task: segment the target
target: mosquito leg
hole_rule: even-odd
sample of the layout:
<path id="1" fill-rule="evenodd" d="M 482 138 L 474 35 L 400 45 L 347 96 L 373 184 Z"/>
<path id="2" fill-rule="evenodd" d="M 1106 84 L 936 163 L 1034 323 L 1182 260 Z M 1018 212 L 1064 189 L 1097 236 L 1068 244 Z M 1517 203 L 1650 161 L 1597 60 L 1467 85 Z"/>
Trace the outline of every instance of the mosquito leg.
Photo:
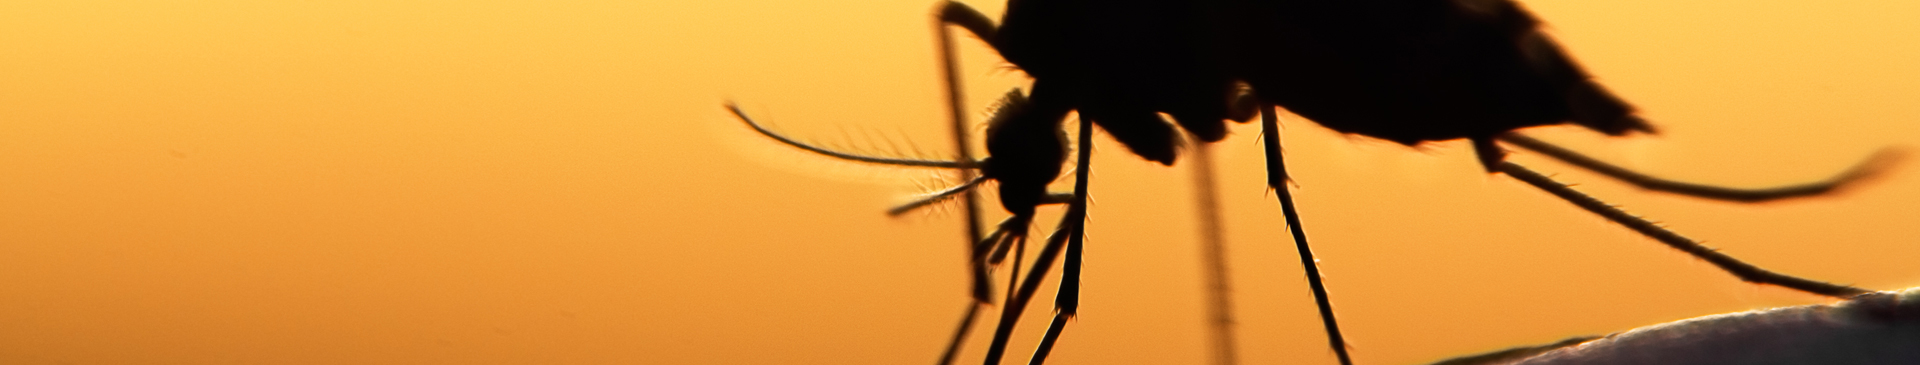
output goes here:
<path id="1" fill-rule="evenodd" d="M 954 54 L 951 36 L 947 24 L 960 24 L 978 35 L 981 27 L 991 33 L 993 26 L 990 21 L 978 12 L 961 4 L 948 1 L 944 6 L 935 22 L 936 34 L 938 39 L 940 63 L 945 82 L 951 128 L 957 157 L 962 161 L 974 161 L 970 148 L 969 131 L 964 100 L 964 93 L 958 68 L 958 61 Z M 969 246 L 980 241 L 982 224 L 978 217 L 977 193 L 968 190 L 962 198 L 967 219 Z M 978 172 L 971 169 L 966 169 L 961 172 L 962 181 L 973 181 Z"/>
<path id="2" fill-rule="evenodd" d="M 1066 260 L 1056 301 L 1056 313 L 1043 338 L 1029 362 L 1033 365 L 1043 364 L 1053 348 L 1067 323 L 1077 312 L 1079 285 L 1079 271 L 1081 252 L 1081 242 L 1084 238 L 1084 224 L 1073 224 L 1073 227 L 1061 227 L 1065 229 L 1071 229 Z"/>
<path id="3" fill-rule="evenodd" d="M 982 177 L 969 171 L 962 171 L 962 176 L 967 180 L 959 185 L 940 190 L 916 200 L 888 209 L 887 215 L 896 217 L 915 210 L 953 199 L 973 200 L 971 190 L 986 180 Z M 973 228 L 968 238 L 972 241 L 977 241 L 979 237 L 978 222 L 977 218 L 969 218 L 969 228 Z"/>
<path id="4" fill-rule="evenodd" d="M 960 24 L 978 34 L 977 25 L 978 20 L 986 18 L 978 12 L 957 3 L 946 2 L 935 22 L 936 34 L 939 47 L 938 55 L 945 82 L 951 128 L 956 154 L 961 161 L 975 161 L 971 153 L 963 89 L 949 29 L 946 25 L 950 23 Z M 966 234 L 971 274 L 974 279 L 972 303 L 941 358 L 939 365 L 951 364 L 970 330 L 980 308 L 992 293 L 986 281 L 991 279 L 986 275 L 977 245 L 982 241 L 981 231 L 983 224 L 980 220 L 977 193 L 968 188 L 960 198 L 962 202 L 966 221 Z M 971 169 L 961 169 L 960 179 L 974 183 L 978 181 L 978 172 Z M 986 29 L 992 29 L 991 20 L 984 22 Z M 950 18 L 966 21 L 951 21 Z"/>
<path id="5" fill-rule="evenodd" d="M 838 159 L 864 163 L 912 167 L 972 169 L 979 164 L 971 160 L 951 161 L 926 160 L 869 156 L 837 151 L 830 148 L 812 145 L 777 133 L 758 123 L 749 117 L 734 104 L 729 103 L 724 106 L 739 119 L 761 134 L 784 144 L 817 154 Z"/>
<path id="6" fill-rule="evenodd" d="M 1268 103 L 1262 112 L 1263 134 L 1267 164 L 1269 186 L 1276 191 L 1286 222 L 1296 246 L 1304 270 L 1331 345 L 1341 365 L 1352 365 L 1346 341 L 1340 331 L 1326 290 L 1309 245 L 1296 208 L 1287 185 L 1288 180 L 1280 151 L 1277 107 Z"/>
<path id="7" fill-rule="evenodd" d="M 1036 352 L 1034 356 L 1029 363 L 1031 365 L 1040 365 L 1044 363 L 1050 352 L 1056 343 L 1070 316 L 1062 314 L 1056 314 Z"/>
<path id="8" fill-rule="evenodd" d="M 990 304 L 992 292 L 988 267 L 999 263 L 1001 258 L 997 256 L 1006 251 L 1006 247 L 1017 243 L 1021 245 L 1016 253 L 1015 262 L 1020 261 L 1024 251 L 1026 218 L 1022 217 L 1011 217 L 1005 221 L 990 235 L 971 247 L 972 253 L 969 260 L 969 268 L 973 278 L 972 299 L 966 313 L 941 357 L 939 364 L 944 365 L 952 364 L 975 321 L 981 308 Z M 1017 276 L 1017 265 L 1009 284 L 1010 289 Z M 1008 302 L 1015 291 L 1010 290 Z"/>
<path id="9" fill-rule="evenodd" d="M 1211 330 L 1213 365 L 1232 365 L 1237 363 L 1236 341 L 1233 326 L 1233 317 L 1225 249 L 1218 203 L 1215 188 L 1213 165 L 1207 144 L 1193 147 L 1190 162 L 1194 181 L 1196 206 L 1200 218 L 1201 232 L 1201 246 L 1205 285 L 1208 297 L 1208 324 Z"/>
<path id="10" fill-rule="evenodd" d="M 1822 181 L 1767 188 L 1746 189 L 1715 186 L 1663 179 L 1604 162 L 1571 150 L 1515 132 L 1510 132 L 1497 137 L 1502 141 L 1645 189 L 1711 199 L 1741 202 L 1760 202 L 1781 199 L 1820 195 L 1836 191 L 1875 176 L 1898 159 L 1899 154 L 1893 150 L 1882 150 L 1846 171 Z"/>
<path id="11" fill-rule="evenodd" d="M 1070 209 L 1069 215 L 1064 217 L 1059 229 L 1049 236 L 1046 244 L 1036 256 L 1036 260 L 1024 280 L 1018 287 L 1008 289 L 1017 292 L 1005 305 L 987 354 L 986 364 L 998 364 L 1004 355 L 1007 342 L 1020 315 L 1039 287 L 1040 281 L 1060 255 L 1067 243 L 1069 225 L 1075 218 Z"/>
<path id="12" fill-rule="evenodd" d="M 1029 363 L 1037 365 L 1044 362 L 1069 319 L 1076 315 L 1079 302 L 1080 284 L 1085 234 L 1085 225 L 1090 167 L 1092 121 L 1082 117 L 1079 127 L 1074 195 L 1060 228 L 1068 234 L 1067 252 L 1060 284 L 1056 298 L 1056 314 L 1040 345 Z"/>
<path id="13" fill-rule="evenodd" d="M 1582 208 L 1618 223 L 1680 251 L 1685 252 L 1710 263 L 1747 282 L 1774 285 L 1825 296 L 1844 298 L 1870 292 L 1864 289 L 1816 281 L 1772 272 L 1744 262 L 1705 246 L 1599 200 L 1574 190 L 1543 175 L 1512 162 L 1502 162 L 1497 166 L 1499 171 L 1559 197 Z"/>
<path id="14" fill-rule="evenodd" d="M 1010 289 L 1006 294 L 1005 303 L 1012 303 L 1017 292 L 1011 288 L 1019 288 L 1020 278 L 1018 265 L 1023 259 L 1026 243 L 1025 236 L 1017 237 L 1017 242 L 1013 242 L 1014 250 L 1014 269 L 1009 271 L 1009 276 L 1007 285 Z"/>
<path id="15" fill-rule="evenodd" d="M 945 365 L 952 364 L 959 352 L 960 346 L 970 331 L 978 315 L 979 310 L 986 304 L 976 301 L 970 301 L 967 309 L 955 332 L 953 337 L 948 346 L 942 354 L 938 364 Z"/>
<path id="16" fill-rule="evenodd" d="M 950 1 L 943 1 L 936 13 L 936 23 L 943 25 L 955 25 L 967 30 L 975 36 L 993 46 L 997 27 L 990 18 L 978 11 L 964 4 Z M 943 35 L 942 39 L 950 39 L 944 36 L 946 27 L 940 26 Z M 950 46 L 943 46 L 943 49 L 950 49 Z"/>

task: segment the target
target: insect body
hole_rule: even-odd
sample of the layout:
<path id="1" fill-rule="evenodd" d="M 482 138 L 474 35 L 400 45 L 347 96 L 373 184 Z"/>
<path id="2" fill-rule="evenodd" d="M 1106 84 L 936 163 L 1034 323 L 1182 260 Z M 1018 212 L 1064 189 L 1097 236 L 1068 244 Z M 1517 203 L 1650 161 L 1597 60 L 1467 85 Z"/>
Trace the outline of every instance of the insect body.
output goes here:
<path id="1" fill-rule="evenodd" d="M 1168 113 L 1180 126 L 1207 143 L 1225 138 L 1224 120 L 1234 108 L 1236 82 L 1250 85 L 1259 103 L 1280 106 L 1333 129 L 1408 144 L 1464 138 L 1488 148 L 1496 136 L 1516 128 L 1572 122 L 1611 135 L 1652 129 L 1631 113 L 1633 109 L 1596 84 L 1536 27 L 1537 20 L 1509 1 L 1394 0 L 1390 1 L 1061 1 L 1027 0 L 1011 2 L 997 33 L 969 26 L 1008 60 L 1035 78 L 1028 116 L 1012 117 L 987 135 L 990 161 L 1048 159 L 1048 163 L 1021 164 L 1053 166 L 1062 157 L 1022 155 L 1043 149 L 1025 144 L 1056 128 L 1067 110 L 1077 110 L 1144 159 L 1169 164 L 1175 159 L 1175 133 L 1157 113 Z M 1003 181 L 1003 195 L 1030 196 L 1035 187 Z M 1479 149 L 1490 171 L 1499 160 L 1498 149 Z M 1006 201 L 1018 213 L 1024 201 Z M 1013 178 L 1016 182 L 1051 180 L 1045 179 Z M 1029 173 L 999 172 L 1008 177 Z"/>
<path id="2" fill-rule="evenodd" d="M 960 192 L 984 180 L 997 181 L 1002 206 L 1013 215 L 994 234 L 975 245 L 976 300 L 986 301 L 982 269 L 1021 241 L 1037 205 L 1068 202 L 1068 215 L 1046 245 L 1025 284 L 1013 283 L 987 362 L 998 363 L 1008 334 L 1044 270 L 1064 248 L 1066 258 L 1056 318 L 1034 359 L 1042 360 L 1077 305 L 1078 253 L 1084 225 L 1089 130 L 1096 124 L 1138 156 L 1164 165 L 1175 162 L 1182 129 L 1206 143 L 1224 139 L 1226 120 L 1247 121 L 1257 110 L 1263 119 L 1270 187 L 1275 188 L 1335 351 L 1343 365 L 1350 362 L 1288 190 L 1278 145 L 1277 110 L 1280 106 L 1334 130 L 1412 145 L 1434 140 L 1470 139 L 1487 171 L 1508 174 L 1720 267 L 1745 280 L 1832 296 L 1851 296 L 1865 290 L 1776 274 L 1745 264 L 1578 193 L 1503 158 L 1498 139 L 1584 166 L 1657 187 L 1673 185 L 1613 167 L 1579 163 L 1585 158 L 1510 132 L 1521 127 L 1573 123 L 1609 135 L 1654 131 L 1631 107 L 1596 83 L 1538 28 L 1539 21 L 1509 0 L 1365 0 L 1343 1 L 1251 0 L 1178 1 L 1011 0 L 998 27 L 984 15 L 958 3 L 944 3 L 936 20 L 968 30 L 1034 79 L 1029 96 L 1012 93 L 989 123 L 985 144 L 989 158 L 949 163 L 948 167 L 978 167 L 982 177 L 949 192 Z M 1047 185 L 1059 177 L 1068 153 L 1062 123 L 1075 110 L 1081 118 L 1075 193 L 1069 198 L 1047 192 Z M 1760 192 L 1743 195 L 1763 199 L 1822 192 L 1864 174 L 1853 173 L 1831 183 L 1789 191 Z M 865 159 L 803 145 L 754 125 L 758 131 L 787 143 L 842 158 Z M 1705 196 L 1740 195 L 1707 186 Z"/>

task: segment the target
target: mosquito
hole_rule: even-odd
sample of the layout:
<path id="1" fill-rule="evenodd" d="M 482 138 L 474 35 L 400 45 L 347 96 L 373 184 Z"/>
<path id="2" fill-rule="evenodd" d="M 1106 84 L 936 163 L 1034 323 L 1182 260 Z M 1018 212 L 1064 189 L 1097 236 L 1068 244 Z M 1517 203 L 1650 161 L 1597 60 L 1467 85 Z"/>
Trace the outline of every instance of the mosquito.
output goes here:
<path id="1" fill-rule="evenodd" d="M 1244 122 L 1260 117 L 1269 188 L 1275 192 L 1333 351 L 1342 365 L 1352 363 L 1290 192 L 1277 127 L 1281 108 L 1336 131 L 1412 145 L 1467 138 L 1486 171 L 1512 177 L 1715 266 L 1743 280 L 1832 297 L 1849 297 L 1870 291 L 1777 273 L 1742 262 L 1507 160 L 1499 142 L 1533 151 L 1646 189 L 1713 199 L 1748 202 L 1824 194 L 1870 176 L 1890 163 L 1893 154 L 1884 152 L 1827 181 L 1778 188 L 1743 190 L 1662 179 L 1603 162 L 1515 132 L 1521 128 L 1572 123 L 1609 136 L 1656 132 L 1631 106 L 1595 82 L 1539 26 L 1539 20 L 1511 0 L 1408 0 L 1314 1 L 1294 0 L 1136 1 L 1011 0 L 998 24 L 972 7 L 949 1 L 937 5 L 935 23 L 960 158 L 950 162 L 859 155 L 813 146 L 768 130 L 731 104 L 727 109 L 756 131 L 779 142 L 822 155 L 865 163 L 962 170 L 962 183 L 889 211 L 896 214 L 950 199 L 963 200 L 969 218 L 973 309 L 969 310 L 942 362 L 950 362 L 980 305 L 994 301 L 988 270 L 1012 255 L 1015 263 L 1023 262 L 1034 212 L 1041 205 L 1066 205 L 1066 213 L 1045 240 L 1026 274 L 1012 270 L 985 363 L 998 364 L 1005 355 L 1008 337 L 1054 262 L 1061 261 L 1061 279 L 1055 302 L 1056 313 L 1030 362 L 1042 363 L 1078 309 L 1092 136 L 1096 125 L 1138 158 L 1173 165 L 1184 134 L 1203 144 L 1225 139 L 1227 121 Z M 1033 79 L 1028 91 L 1009 91 L 987 121 L 984 159 L 970 157 L 950 30 L 964 29 Z M 1009 216 L 982 238 L 972 190 L 992 181 Z M 1049 192 L 1049 185 L 1063 174 L 1070 151 L 1075 158 L 1072 193 Z M 1073 112 L 1079 116 L 1075 148 L 1068 148 L 1064 123 Z"/>

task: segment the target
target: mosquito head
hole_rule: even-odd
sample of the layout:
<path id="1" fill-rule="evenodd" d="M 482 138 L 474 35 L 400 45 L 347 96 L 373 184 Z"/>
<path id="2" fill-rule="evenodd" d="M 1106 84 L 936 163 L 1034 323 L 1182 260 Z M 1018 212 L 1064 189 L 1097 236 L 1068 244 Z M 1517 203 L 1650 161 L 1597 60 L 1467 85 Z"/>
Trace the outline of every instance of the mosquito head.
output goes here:
<path id="1" fill-rule="evenodd" d="M 998 181 L 1002 205 L 1013 215 L 1029 216 L 1047 195 L 1047 186 L 1061 174 L 1067 156 L 1066 137 L 1060 125 L 1070 108 L 1047 100 L 1031 100 L 1021 94 L 1018 89 L 1008 93 L 989 121 L 985 143 L 989 157 L 982 160 L 981 173 L 985 178 Z"/>

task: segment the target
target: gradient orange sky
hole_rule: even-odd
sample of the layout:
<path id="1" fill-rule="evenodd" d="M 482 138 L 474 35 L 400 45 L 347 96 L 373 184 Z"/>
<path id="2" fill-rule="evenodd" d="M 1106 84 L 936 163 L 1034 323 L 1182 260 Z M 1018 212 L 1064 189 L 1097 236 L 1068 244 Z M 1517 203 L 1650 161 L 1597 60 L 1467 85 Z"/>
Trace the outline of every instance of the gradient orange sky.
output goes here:
<path id="1" fill-rule="evenodd" d="M 754 136 L 719 107 L 727 99 L 793 135 L 868 152 L 948 150 L 926 1 L 12 1 L 0 2 L 0 364 L 791 364 L 933 362 L 965 304 L 965 282 L 956 210 L 887 219 L 882 209 L 944 181 L 937 172 L 855 166 L 807 155 Z M 1334 133 L 1294 118 L 1284 136 L 1300 205 L 1359 364 L 1406 364 L 1719 312 L 1828 301 L 1784 290 L 1753 286 L 1507 178 L 1482 174 L 1468 147 L 1455 141 L 1417 149 Z M 1920 3 L 1908 1 L 1538 1 L 1526 1 L 1581 63 L 1663 129 L 1662 136 L 1611 139 L 1571 128 L 1543 128 L 1535 134 L 1664 177 L 1741 186 L 1764 186 L 1826 177 L 1884 146 L 1920 147 Z M 1205 362 L 1198 251 L 1187 172 L 1142 161 L 1098 136 L 1083 308 L 1055 353 L 1052 364 Z M 1879 181 L 1837 197 L 1743 206 L 1648 193 L 1521 152 L 1517 160 L 1765 268 L 1879 289 L 1920 286 L 1920 165 L 1911 160 Z M 1332 364 L 1276 206 L 1264 188 L 1256 129 L 1241 125 L 1217 150 L 1244 364 Z M 1024 80 L 976 42 L 962 41 L 973 111 Z M 1051 309 L 1049 287 L 1015 340 L 1015 354 L 1030 351 Z M 962 362 L 978 362 L 986 337 L 979 331 Z M 969 2 L 996 15 L 1001 3 Z"/>

